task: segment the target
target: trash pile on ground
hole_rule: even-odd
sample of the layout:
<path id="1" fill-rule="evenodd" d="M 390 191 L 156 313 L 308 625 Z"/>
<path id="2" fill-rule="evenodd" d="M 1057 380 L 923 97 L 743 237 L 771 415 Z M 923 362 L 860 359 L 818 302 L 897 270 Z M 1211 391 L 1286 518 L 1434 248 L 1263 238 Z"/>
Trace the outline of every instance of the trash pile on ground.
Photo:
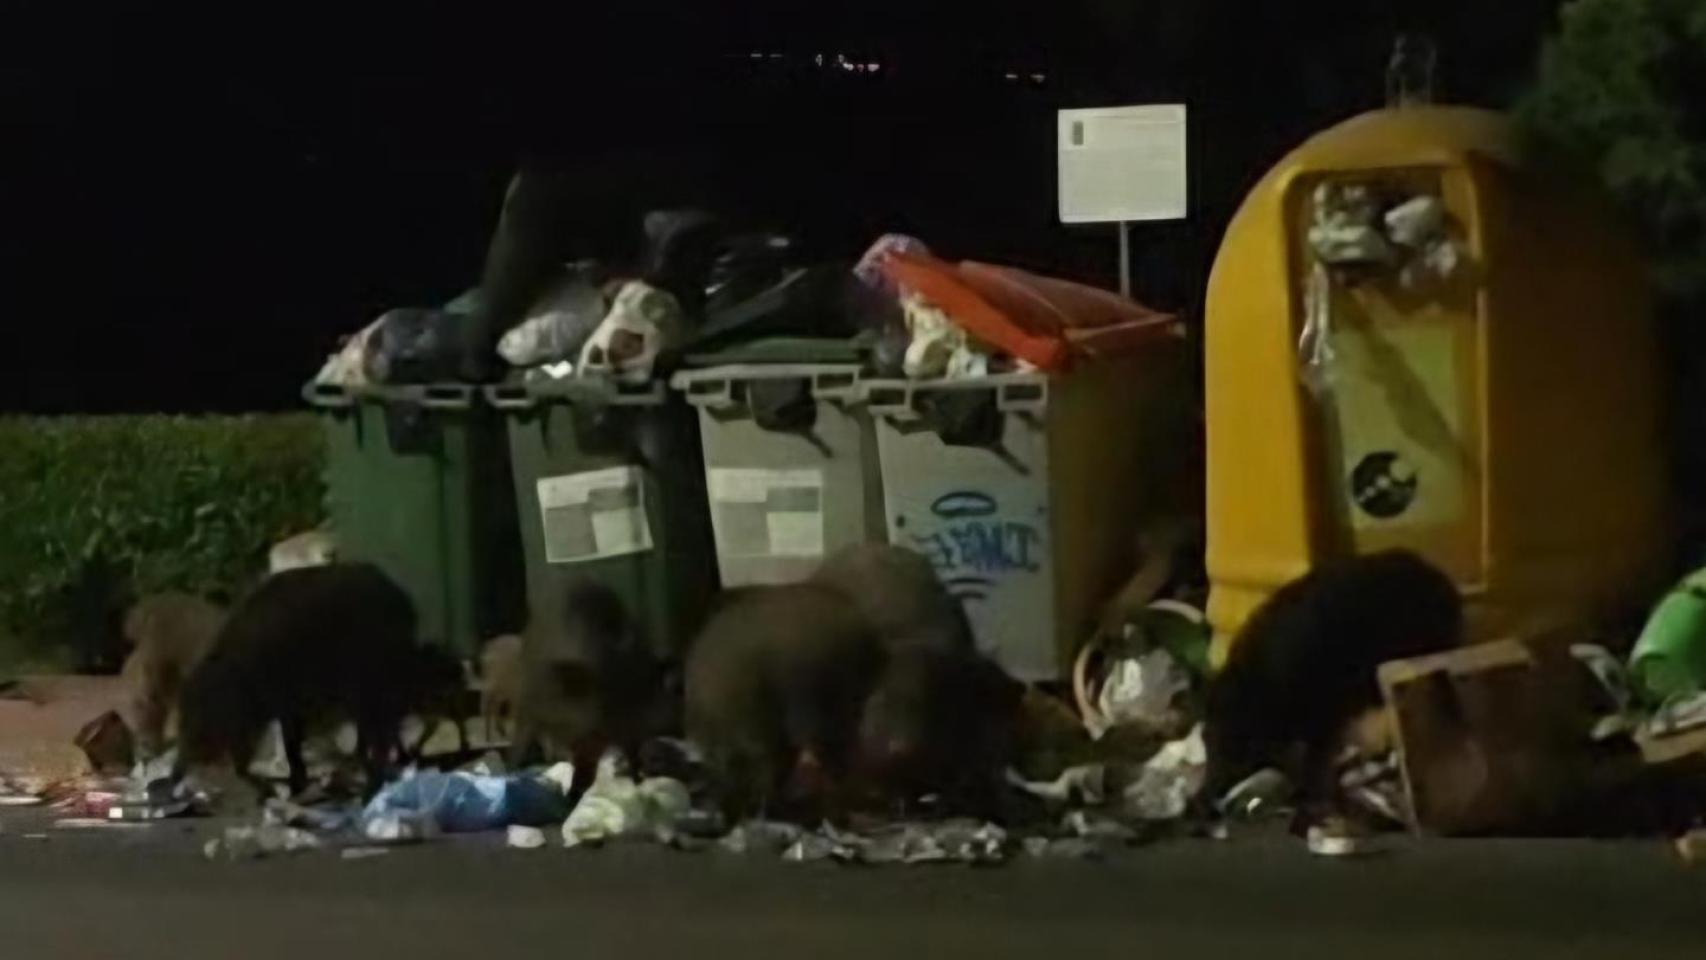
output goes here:
<path id="1" fill-rule="evenodd" d="M 1385 662 L 1379 666 L 1380 707 L 1346 728 L 1332 765 L 1336 806 L 1314 809 L 1294 770 L 1263 766 L 1217 793 L 1209 790 L 1214 757 L 1205 734 L 1208 637 L 1201 613 L 1168 593 L 1126 616 L 1126 628 L 1078 662 L 1072 689 L 1083 711 L 1034 687 L 1026 695 L 1027 731 L 1008 777 L 998 819 L 970 818 L 929 798 L 907 815 L 879 817 L 866 812 L 815 824 L 760 817 L 729 823 L 718 803 L 719 791 L 698 747 L 681 739 L 654 740 L 632 758 L 612 749 L 577 793 L 576 768 L 568 761 L 511 772 L 494 752 L 450 770 L 417 765 L 378 787 L 365 803 L 337 785 L 337 766 L 316 766 L 320 797 L 268 798 L 255 815 L 221 820 L 204 847 L 210 859 L 238 860 L 323 851 L 354 860 L 457 835 L 489 835 L 516 849 L 583 848 L 644 841 L 681 851 L 775 857 L 791 863 L 992 865 L 1019 857 L 1089 859 L 1168 836 L 1230 836 L 1289 825 L 1318 856 L 1349 857 L 1379 851 L 1378 833 L 1403 830 L 1441 835 L 1673 830 L 1686 857 L 1703 846 L 1689 830 L 1706 794 L 1706 620 L 1702 573 L 1687 578 L 1659 605 L 1626 661 L 1580 631 L 1558 631 Z M 109 771 L 65 784 L 5 784 L 0 803 L 44 805 L 63 829 L 136 826 L 221 812 L 221 798 L 194 779 L 176 779 L 177 756 L 171 749 L 116 775 L 103 749 L 112 739 L 110 718 L 100 719 L 82 746 Z M 1604 806 L 1611 796 L 1672 807 Z M 1670 788 L 1653 792 L 1653 769 Z M 1146 569 L 1139 579 L 1165 582 Z"/>

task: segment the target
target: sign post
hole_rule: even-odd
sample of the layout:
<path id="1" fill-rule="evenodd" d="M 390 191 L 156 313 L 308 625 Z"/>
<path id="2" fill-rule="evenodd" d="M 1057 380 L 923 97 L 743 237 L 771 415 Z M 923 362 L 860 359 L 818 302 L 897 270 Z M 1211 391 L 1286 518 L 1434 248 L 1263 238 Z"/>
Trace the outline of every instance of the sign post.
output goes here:
<path id="1" fill-rule="evenodd" d="M 1137 106 L 1063 110 L 1058 113 L 1059 213 L 1062 223 L 1116 223 L 1118 228 L 1120 289 L 1123 295 L 1131 295 L 1130 223 L 1185 219 L 1188 213 L 1187 108 L 1183 105 L 1143 105 Z"/>

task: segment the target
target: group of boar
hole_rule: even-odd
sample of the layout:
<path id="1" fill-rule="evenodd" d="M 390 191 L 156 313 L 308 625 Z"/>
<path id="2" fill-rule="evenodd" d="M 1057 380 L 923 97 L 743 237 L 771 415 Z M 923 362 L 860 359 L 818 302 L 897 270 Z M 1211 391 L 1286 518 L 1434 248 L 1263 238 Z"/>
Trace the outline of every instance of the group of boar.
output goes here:
<path id="1" fill-rule="evenodd" d="M 730 815 L 832 816 L 875 808 L 892 810 L 929 795 L 979 814 L 993 808 L 1009 760 L 1024 687 L 976 651 L 964 612 L 922 556 L 902 548 L 868 544 L 836 553 L 805 583 L 726 590 L 678 659 L 659 658 L 631 612 L 611 590 L 588 579 L 568 590 L 562 610 L 537 612 L 523 634 L 489 642 L 480 661 L 488 726 L 507 718 L 513 762 L 566 758 L 588 775 L 605 749 L 620 748 L 633 757 L 648 739 L 684 733 L 703 753 L 715 801 Z M 285 570 L 269 577 L 227 615 L 201 600 L 181 595 L 151 597 L 133 608 L 124 626 L 135 647 L 125 667 L 131 693 L 124 715 L 143 754 L 158 753 L 175 712 L 180 774 L 226 765 L 245 776 L 266 726 L 278 723 L 293 793 L 306 788 L 303 738 L 326 721 L 351 722 L 371 790 L 384 782 L 394 763 L 410 756 L 399 735 L 405 715 L 450 718 L 466 672 L 453 658 L 418 640 L 415 608 L 404 591 L 373 565 L 332 563 Z"/>
<path id="2" fill-rule="evenodd" d="M 574 762 L 577 790 L 584 790 L 603 752 L 614 747 L 634 758 L 650 739 L 684 733 L 704 757 L 712 799 L 730 819 L 756 815 L 808 819 L 902 812 L 927 796 L 947 812 L 1002 819 L 1005 779 L 1024 733 L 1028 689 L 976 650 L 966 615 L 923 556 L 897 546 L 861 545 L 833 554 L 803 583 L 725 590 L 680 655 L 663 659 L 617 594 L 589 579 L 572 587 L 559 611 L 539 611 L 523 633 L 490 641 L 480 659 L 487 733 L 508 720 L 512 765 L 563 758 Z M 264 728 L 278 722 L 293 793 L 307 786 L 301 745 L 309 728 L 330 719 L 353 722 L 370 791 L 384 782 L 394 762 L 412 754 L 399 740 L 404 716 L 461 722 L 466 670 L 455 658 L 417 640 L 415 609 L 407 595 L 376 567 L 334 562 L 272 574 L 228 616 L 201 601 L 173 594 L 149 599 L 132 610 L 125 627 L 136 646 L 125 668 L 133 693 L 125 718 L 144 753 L 158 752 L 176 706 L 179 774 L 220 764 L 246 774 Z M 1380 662 L 1454 646 L 1464 628 L 1457 589 L 1445 575 L 1412 553 L 1391 551 L 1327 564 L 1280 590 L 1251 617 L 1207 692 L 1204 735 L 1209 757 L 1204 804 L 1265 765 L 1289 770 L 1303 791 L 1301 812 L 1316 816 L 1333 804 L 1332 762 L 1349 721 L 1379 702 L 1373 673 Z"/>

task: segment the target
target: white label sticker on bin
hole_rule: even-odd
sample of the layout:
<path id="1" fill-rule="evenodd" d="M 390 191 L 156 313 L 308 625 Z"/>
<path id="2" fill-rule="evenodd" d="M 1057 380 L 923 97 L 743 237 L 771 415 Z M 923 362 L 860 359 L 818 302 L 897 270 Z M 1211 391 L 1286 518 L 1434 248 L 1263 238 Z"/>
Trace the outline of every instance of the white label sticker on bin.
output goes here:
<path id="1" fill-rule="evenodd" d="M 618 467 L 570 475 L 540 479 L 537 484 L 547 563 L 555 564 L 581 562 L 647 551 L 653 547 L 645 501 L 643 475 L 638 467 Z"/>
<path id="2" fill-rule="evenodd" d="M 714 523 L 719 549 L 724 555 L 744 557 L 818 557 L 824 554 L 823 472 L 813 469 L 714 468 L 707 471 L 708 485 L 714 508 Z"/>

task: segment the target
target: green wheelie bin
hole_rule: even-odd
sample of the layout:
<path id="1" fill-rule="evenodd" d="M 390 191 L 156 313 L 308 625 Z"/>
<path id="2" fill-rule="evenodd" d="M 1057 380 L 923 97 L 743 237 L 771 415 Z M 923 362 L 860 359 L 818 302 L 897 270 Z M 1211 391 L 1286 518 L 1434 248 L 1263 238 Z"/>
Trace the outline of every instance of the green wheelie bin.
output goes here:
<path id="1" fill-rule="evenodd" d="M 325 431 L 327 504 L 341 559 L 374 563 L 400 584 L 417 604 L 421 640 L 441 645 L 465 659 L 475 658 L 484 639 L 518 629 L 525 619 L 523 567 L 503 420 L 486 404 L 478 386 L 459 384 L 356 387 L 313 383 L 303 393 L 319 414 Z"/>

